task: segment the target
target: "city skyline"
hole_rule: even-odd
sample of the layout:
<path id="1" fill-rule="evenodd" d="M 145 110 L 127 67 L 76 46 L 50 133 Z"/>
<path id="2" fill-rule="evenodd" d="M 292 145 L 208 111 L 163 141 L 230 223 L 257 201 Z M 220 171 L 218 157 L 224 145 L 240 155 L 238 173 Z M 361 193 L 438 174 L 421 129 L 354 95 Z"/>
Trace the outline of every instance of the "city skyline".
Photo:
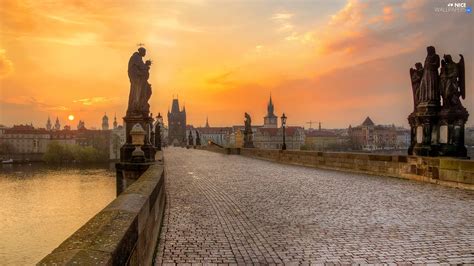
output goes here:
<path id="1" fill-rule="evenodd" d="M 446 1 L 327 1 L 284 3 L 247 2 L 220 4 L 213 1 L 184 1 L 180 3 L 161 3 L 157 5 L 149 2 L 89 3 L 85 1 L 65 1 L 54 3 L 35 3 L 19 1 L 7 1 L 3 5 L 0 32 L 0 83 L 1 91 L 0 124 L 10 125 L 30 122 L 43 128 L 48 115 L 54 120 L 57 115 L 64 124 L 69 115 L 74 115 L 73 127 L 81 120 L 86 122 L 86 126 L 100 128 L 102 113 L 117 114 L 118 123 L 125 114 L 129 87 L 126 71 L 128 57 L 143 42 L 148 50 L 146 58 L 153 60 L 150 79 L 154 91 L 149 104 L 155 117 L 159 111 L 164 116 L 170 106 L 173 95 L 179 95 L 180 102 L 186 105 L 189 123 L 197 126 L 204 125 L 208 116 L 211 125 L 228 126 L 243 123 L 243 112 L 249 112 L 256 124 L 263 124 L 269 93 L 274 99 L 276 116 L 286 113 L 290 125 L 306 126 L 307 121 L 321 121 L 324 128 L 344 128 L 360 124 L 368 115 L 378 124 L 393 124 L 408 127 L 407 117 L 413 109 L 410 80 L 408 69 L 416 62 L 423 62 L 426 55 L 425 46 L 434 45 L 440 55 L 450 53 L 457 62 L 461 53 L 466 59 L 467 98 L 462 102 L 469 112 L 474 111 L 473 75 L 470 63 L 474 61 L 473 55 L 469 48 L 473 46 L 471 20 L 470 14 L 435 12 L 435 8 L 445 6 Z"/>

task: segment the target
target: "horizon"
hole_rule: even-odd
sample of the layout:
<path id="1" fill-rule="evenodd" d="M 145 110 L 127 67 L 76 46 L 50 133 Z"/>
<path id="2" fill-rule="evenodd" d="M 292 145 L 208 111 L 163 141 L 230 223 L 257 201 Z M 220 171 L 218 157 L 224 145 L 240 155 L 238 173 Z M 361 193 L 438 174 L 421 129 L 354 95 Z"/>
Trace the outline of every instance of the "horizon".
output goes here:
<path id="1" fill-rule="evenodd" d="M 102 115 L 107 112 L 110 125 L 116 112 L 119 124 L 125 114 L 130 84 L 126 72 L 128 59 L 142 42 L 148 50 L 145 58 L 154 60 L 149 73 L 153 91 L 150 101 L 151 111 L 155 117 L 160 111 L 166 122 L 166 113 L 175 95 L 179 95 L 180 105 L 186 105 L 188 124 L 198 127 L 204 125 L 207 117 L 211 126 L 229 126 L 243 124 L 244 112 L 249 112 L 256 124 L 262 124 L 270 94 L 272 95 L 276 115 L 280 117 L 283 112 L 288 116 L 288 124 L 308 128 L 307 121 L 320 121 L 325 129 L 339 129 L 360 125 L 367 115 L 377 124 L 408 127 L 407 117 L 413 108 L 409 69 L 416 62 L 424 62 L 426 46 L 434 45 L 438 54 L 451 54 L 456 63 L 462 53 L 466 61 L 466 99 L 462 101 L 468 112 L 474 112 L 473 74 L 471 65 L 474 61 L 471 14 L 435 12 L 435 8 L 444 6 L 448 1 L 377 1 L 291 2 L 239 2 L 222 4 L 215 1 L 202 0 L 152 4 L 148 2 L 92 3 L 85 1 L 62 1 L 54 3 L 34 3 L 22 1 L 6 1 L 1 11 L 0 41 L 0 125 L 32 124 L 43 128 L 49 115 L 53 120 L 58 116 L 63 127 L 71 114 L 76 117 L 70 124 L 74 129 L 79 120 L 85 121 L 87 128 L 100 128 Z"/>

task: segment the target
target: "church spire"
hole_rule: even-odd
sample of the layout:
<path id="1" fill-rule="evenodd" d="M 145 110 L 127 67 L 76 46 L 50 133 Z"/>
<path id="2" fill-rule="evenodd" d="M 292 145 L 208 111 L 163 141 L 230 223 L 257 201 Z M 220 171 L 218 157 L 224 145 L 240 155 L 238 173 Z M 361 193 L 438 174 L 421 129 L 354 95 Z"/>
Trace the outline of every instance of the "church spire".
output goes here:
<path id="1" fill-rule="evenodd" d="M 59 118 L 57 117 L 55 122 L 54 129 L 56 130 L 60 130 L 60 125 Z"/>
<path id="2" fill-rule="evenodd" d="M 208 120 L 208 116 L 206 116 L 206 126 L 204 127 L 209 128 L 210 127 L 209 124 Z"/>
<path id="3" fill-rule="evenodd" d="M 273 105 L 271 93 L 270 92 L 269 104 L 268 102 L 267 111 L 267 116 L 271 117 L 274 116 L 274 105 Z"/>
<path id="4" fill-rule="evenodd" d="M 47 130 L 51 130 L 52 129 L 52 125 L 49 114 L 48 116 L 48 119 L 46 124 L 46 128 Z"/>
<path id="5" fill-rule="evenodd" d="M 113 127 L 115 130 L 118 126 L 116 115 L 116 114 L 115 112 L 114 117 Z"/>

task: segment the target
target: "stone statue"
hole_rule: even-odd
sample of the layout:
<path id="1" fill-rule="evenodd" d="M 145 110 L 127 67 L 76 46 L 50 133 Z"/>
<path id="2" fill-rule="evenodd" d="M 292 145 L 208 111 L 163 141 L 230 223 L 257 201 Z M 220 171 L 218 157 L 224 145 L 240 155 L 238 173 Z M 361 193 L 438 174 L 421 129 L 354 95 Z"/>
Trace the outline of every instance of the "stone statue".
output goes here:
<path id="1" fill-rule="evenodd" d="M 458 109 L 462 107 L 461 102 L 459 98 L 465 99 L 465 74 L 464 59 L 461 54 L 459 63 L 455 63 L 452 59 L 451 55 L 448 54 L 443 56 L 441 72 L 440 76 L 441 82 L 441 93 L 443 100 L 443 107 L 448 108 L 454 109 Z"/>
<path id="2" fill-rule="evenodd" d="M 414 109 L 415 107 L 415 110 L 419 103 L 420 99 L 420 91 L 419 89 L 423 74 L 423 68 L 422 63 L 418 62 L 415 64 L 415 68 L 410 68 L 410 75 L 411 79 L 412 89 L 414 104 Z"/>
<path id="3" fill-rule="evenodd" d="M 251 118 L 249 114 L 247 113 L 245 113 L 245 118 L 244 122 L 245 126 L 244 133 L 244 148 L 254 148 L 253 141 L 253 134 L 251 126 Z"/>
<path id="4" fill-rule="evenodd" d="M 245 119 L 244 121 L 245 125 L 245 129 L 246 131 L 249 130 L 251 131 L 251 118 L 249 114 L 247 113 L 245 113 Z"/>
<path id="5" fill-rule="evenodd" d="M 193 146 L 194 145 L 194 141 L 192 133 L 192 131 L 189 131 L 188 140 L 188 144 L 189 146 Z"/>
<path id="6" fill-rule="evenodd" d="M 408 154 L 422 156 L 435 156 L 466 157 L 467 155 L 464 138 L 465 132 L 465 125 L 470 115 L 462 105 L 460 98 L 465 99 L 466 90 L 465 87 L 465 71 L 464 58 L 460 53 L 460 61 L 456 63 L 449 54 L 445 54 L 441 63 L 433 45 L 427 48 L 427 55 L 424 66 L 417 62 L 415 69 L 411 68 L 410 73 L 415 109 L 407 118 L 411 128 L 411 142 L 408 150 Z M 440 73 L 438 75 L 438 69 L 441 65 Z M 441 96 L 443 101 L 441 106 Z"/>
<path id="7" fill-rule="evenodd" d="M 196 146 L 201 146 L 201 142 L 199 133 L 196 129 L 195 133 L 196 135 Z"/>
<path id="8" fill-rule="evenodd" d="M 148 101 L 152 93 L 151 89 L 151 85 L 148 83 L 150 67 L 152 63 L 149 59 L 144 63 L 142 59 L 146 54 L 146 50 L 144 47 L 140 47 L 137 52 L 133 53 L 129 61 L 128 68 L 128 74 L 130 81 L 130 90 L 128 107 L 127 114 L 132 115 L 139 115 L 148 116 L 149 111 L 149 107 Z"/>
<path id="9" fill-rule="evenodd" d="M 430 104 L 439 105 L 440 99 L 440 92 L 438 68 L 440 67 L 440 57 L 436 53 L 435 49 L 432 45 L 427 48 L 427 56 L 425 60 L 422 79 L 421 80 L 419 88 L 419 103 L 425 103 Z"/>

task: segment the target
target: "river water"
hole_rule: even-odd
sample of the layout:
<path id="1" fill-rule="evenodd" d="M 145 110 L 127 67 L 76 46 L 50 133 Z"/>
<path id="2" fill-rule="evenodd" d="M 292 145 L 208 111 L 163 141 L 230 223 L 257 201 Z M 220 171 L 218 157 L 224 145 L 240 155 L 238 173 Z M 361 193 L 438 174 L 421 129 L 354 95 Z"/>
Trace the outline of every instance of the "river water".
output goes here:
<path id="1" fill-rule="evenodd" d="M 36 263 L 49 253 L 74 232 L 115 198 L 115 173 L 112 165 L 65 167 L 58 168 L 48 167 L 43 164 L 35 164 L 31 165 L 0 165 L 0 265 L 31 265 Z"/>

